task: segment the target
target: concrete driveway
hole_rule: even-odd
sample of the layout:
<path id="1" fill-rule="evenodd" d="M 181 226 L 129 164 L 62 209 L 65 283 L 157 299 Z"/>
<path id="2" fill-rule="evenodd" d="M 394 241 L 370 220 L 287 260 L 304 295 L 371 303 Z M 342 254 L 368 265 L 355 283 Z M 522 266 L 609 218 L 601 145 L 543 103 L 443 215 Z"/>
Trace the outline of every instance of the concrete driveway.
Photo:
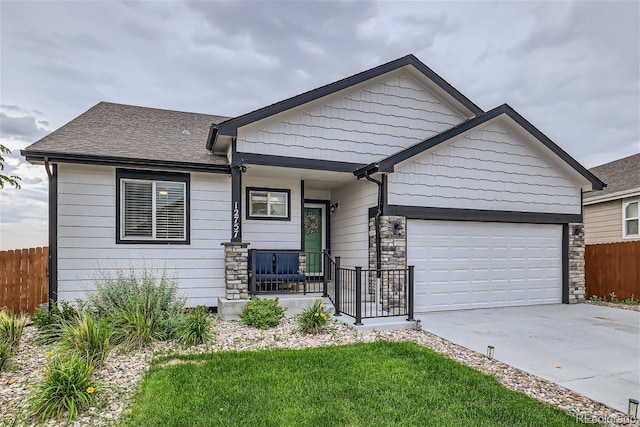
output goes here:
<path id="1" fill-rule="evenodd" d="M 495 347 L 495 358 L 510 365 L 558 384 L 626 413 L 629 398 L 640 399 L 640 312 L 583 304 L 572 305 L 555 304 L 547 305 L 440 312 L 415 315 L 422 320 L 423 329 L 448 340 L 484 354 L 489 344 Z"/>

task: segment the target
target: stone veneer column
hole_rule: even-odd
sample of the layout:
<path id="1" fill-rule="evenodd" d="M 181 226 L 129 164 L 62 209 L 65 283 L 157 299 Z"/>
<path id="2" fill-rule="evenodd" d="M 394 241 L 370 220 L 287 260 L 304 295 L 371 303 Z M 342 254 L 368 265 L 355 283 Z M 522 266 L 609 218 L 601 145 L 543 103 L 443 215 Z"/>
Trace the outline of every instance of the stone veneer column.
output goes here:
<path id="1" fill-rule="evenodd" d="M 224 262 L 225 264 L 225 297 L 230 300 L 245 299 L 249 299 L 248 260 L 248 243 L 230 242 L 223 243 L 225 254 Z"/>
<path id="2" fill-rule="evenodd" d="M 568 244 L 569 254 L 568 258 L 569 282 L 569 304 L 585 303 L 585 260 L 584 255 L 585 251 L 584 232 L 584 226 L 581 222 L 568 225 Z"/>
<path id="3" fill-rule="evenodd" d="M 407 266 L 406 245 L 406 218 L 402 216 L 380 216 L 380 223 L 381 260 L 382 278 L 381 301 L 384 310 L 400 313 L 405 304 L 407 282 L 404 274 L 400 272 L 383 272 L 387 270 L 406 270 Z M 376 270 L 376 246 L 375 219 L 371 218 L 369 224 L 369 240 L 370 244 L 369 259 L 369 269 Z M 370 293 L 375 287 L 376 275 L 372 273 L 369 285 Z"/>

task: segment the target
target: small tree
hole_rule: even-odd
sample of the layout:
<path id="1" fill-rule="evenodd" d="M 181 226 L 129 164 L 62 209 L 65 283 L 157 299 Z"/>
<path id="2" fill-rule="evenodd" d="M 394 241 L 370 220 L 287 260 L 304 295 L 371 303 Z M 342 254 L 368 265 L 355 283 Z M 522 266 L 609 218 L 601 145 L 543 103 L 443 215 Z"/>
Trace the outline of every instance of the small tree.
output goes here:
<path id="1" fill-rule="evenodd" d="M 0 173 L 0 189 L 4 187 L 6 183 L 18 189 L 22 188 L 18 182 L 21 178 L 17 176 L 8 176 Z M 4 158 L 2 154 L 10 153 L 10 150 L 6 147 L 0 143 L 0 171 L 4 169 Z"/>

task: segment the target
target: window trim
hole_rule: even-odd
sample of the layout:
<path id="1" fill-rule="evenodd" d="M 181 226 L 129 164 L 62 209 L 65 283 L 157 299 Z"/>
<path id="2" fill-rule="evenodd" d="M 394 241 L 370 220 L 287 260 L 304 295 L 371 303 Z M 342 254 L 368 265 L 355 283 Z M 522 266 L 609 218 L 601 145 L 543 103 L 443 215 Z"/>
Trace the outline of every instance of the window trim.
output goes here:
<path id="1" fill-rule="evenodd" d="M 280 221 L 291 221 L 291 190 L 289 189 L 268 188 L 260 187 L 246 187 L 246 220 L 257 220 Z M 286 194 L 287 199 L 286 203 L 287 215 L 282 217 L 278 216 L 271 216 L 268 214 L 264 216 L 260 215 L 255 215 L 251 213 L 251 192 L 283 193 Z"/>
<path id="2" fill-rule="evenodd" d="M 622 237 L 625 239 L 636 239 L 640 237 L 640 199 L 630 199 L 632 200 L 622 201 Z M 627 229 L 626 225 L 628 220 L 632 220 L 634 219 L 638 220 L 639 224 L 639 232 L 636 234 L 627 234 Z M 626 210 L 629 205 L 637 202 L 638 206 L 638 216 L 629 218 L 626 217 Z"/>
<path id="3" fill-rule="evenodd" d="M 186 173 L 169 172 L 148 170 L 143 170 L 123 169 L 117 168 L 116 171 L 116 244 L 139 244 L 156 245 L 160 244 L 181 245 L 190 245 L 190 174 Z M 137 180 L 155 182 L 159 181 L 168 182 L 179 182 L 185 184 L 185 235 L 184 239 L 166 239 L 148 238 L 144 239 L 138 238 L 123 238 L 121 234 L 123 221 L 122 202 L 122 184 L 123 180 Z"/>

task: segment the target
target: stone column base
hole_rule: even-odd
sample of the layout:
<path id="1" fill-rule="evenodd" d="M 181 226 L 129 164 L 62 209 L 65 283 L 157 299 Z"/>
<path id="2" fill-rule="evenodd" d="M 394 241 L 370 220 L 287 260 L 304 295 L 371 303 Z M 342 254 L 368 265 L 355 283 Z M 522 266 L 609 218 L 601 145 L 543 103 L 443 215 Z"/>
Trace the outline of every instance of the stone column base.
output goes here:
<path id="1" fill-rule="evenodd" d="M 248 252 L 248 243 L 228 242 L 223 243 L 225 254 L 224 262 L 225 264 L 225 296 L 227 300 L 249 299 L 249 295 Z"/>

